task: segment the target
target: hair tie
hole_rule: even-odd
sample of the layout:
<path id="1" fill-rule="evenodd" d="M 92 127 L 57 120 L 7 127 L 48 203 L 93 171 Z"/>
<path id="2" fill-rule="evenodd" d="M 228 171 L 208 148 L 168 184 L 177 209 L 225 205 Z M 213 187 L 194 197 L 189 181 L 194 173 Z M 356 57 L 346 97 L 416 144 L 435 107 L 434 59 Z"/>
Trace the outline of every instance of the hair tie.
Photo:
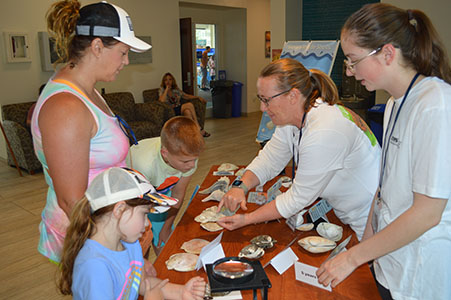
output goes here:
<path id="1" fill-rule="evenodd" d="M 411 9 L 408 9 L 407 11 L 408 19 L 409 23 L 416 28 L 417 26 L 417 22 L 413 15 L 413 13 Z"/>
<path id="2" fill-rule="evenodd" d="M 308 69 L 308 73 L 309 77 L 312 77 L 312 73 L 310 69 Z"/>

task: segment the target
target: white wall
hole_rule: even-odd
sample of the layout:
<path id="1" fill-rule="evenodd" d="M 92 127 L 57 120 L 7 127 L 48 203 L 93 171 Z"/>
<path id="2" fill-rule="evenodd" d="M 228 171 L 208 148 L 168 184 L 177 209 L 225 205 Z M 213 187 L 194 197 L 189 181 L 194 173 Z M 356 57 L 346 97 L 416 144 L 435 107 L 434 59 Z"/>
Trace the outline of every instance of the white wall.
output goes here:
<path id="1" fill-rule="evenodd" d="M 39 86 L 48 80 L 53 72 L 42 72 L 40 60 L 37 31 L 46 31 L 45 15 L 53 0 L 0 0 L 0 30 L 2 34 L 0 41 L 0 78 L 1 90 L 0 105 L 5 104 L 32 101 L 36 99 Z M 119 6 L 126 10 L 131 17 L 136 35 L 150 35 L 152 39 L 152 50 L 153 60 L 152 64 L 130 65 L 122 70 L 115 82 L 107 83 L 98 83 L 97 88 L 105 87 L 107 92 L 130 91 L 134 94 L 135 101 L 142 102 L 142 90 L 159 87 L 162 74 L 169 71 L 179 75 L 181 70 L 180 53 L 179 24 L 179 0 L 161 0 L 111 0 L 110 2 Z M 6 63 L 3 31 L 24 31 L 29 33 L 32 63 Z M 0 158 L 6 158 L 6 149 L 3 134 L 0 138 Z M 97 1 L 83 0 L 81 4 L 85 5 Z"/>
<path id="2" fill-rule="evenodd" d="M 271 8 L 270 0 L 247 0 L 247 19 L 247 81 L 248 85 L 247 90 L 247 111 L 250 112 L 260 111 L 260 102 L 256 96 L 257 94 L 256 82 L 261 71 L 266 65 L 270 63 L 271 58 L 265 58 L 265 31 L 271 31 Z M 271 32 L 271 40 L 274 34 Z"/>
<path id="3" fill-rule="evenodd" d="M 225 7 L 242 8 L 246 8 L 247 6 L 247 0 L 181 0 L 180 2 L 181 4 L 186 3 L 200 4 L 207 5 L 212 5 Z"/>
<path id="4" fill-rule="evenodd" d="M 286 18 L 285 14 L 286 8 L 286 0 L 270 0 L 270 19 L 271 41 L 271 49 L 282 49 L 285 41 L 286 41 Z M 298 17 L 302 20 L 302 15 Z"/>

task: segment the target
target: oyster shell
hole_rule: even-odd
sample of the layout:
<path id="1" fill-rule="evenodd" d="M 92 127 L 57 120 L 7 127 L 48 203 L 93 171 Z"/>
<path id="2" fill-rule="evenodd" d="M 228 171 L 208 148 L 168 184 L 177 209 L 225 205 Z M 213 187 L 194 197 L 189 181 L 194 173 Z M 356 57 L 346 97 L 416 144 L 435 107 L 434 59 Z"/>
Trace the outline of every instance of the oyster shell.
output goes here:
<path id="1" fill-rule="evenodd" d="M 299 225 L 301 226 L 296 227 L 297 230 L 302 231 L 309 231 L 313 229 L 314 228 L 314 224 L 312 223 L 306 223 L 304 224 Z"/>
<path id="2" fill-rule="evenodd" d="M 246 246 L 239 252 L 238 257 L 244 257 L 250 259 L 257 259 L 263 256 L 265 253 L 264 249 L 254 244 L 251 244 Z"/>
<path id="3" fill-rule="evenodd" d="M 272 238 L 271 236 L 267 235 L 260 235 L 253 238 L 252 238 L 250 242 L 261 248 L 265 249 L 273 247 L 274 245 L 277 241 Z"/>
<path id="4" fill-rule="evenodd" d="M 342 239 L 343 229 L 342 227 L 332 223 L 322 222 L 317 226 L 316 230 L 320 236 L 324 237 L 325 238 L 336 242 Z"/>
<path id="5" fill-rule="evenodd" d="M 336 247 L 336 243 L 335 242 L 319 236 L 310 236 L 299 240 L 298 244 L 306 250 L 312 253 L 321 253 L 329 251 L 335 248 Z"/>
<path id="6" fill-rule="evenodd" d="M 214 201 L 220 201 L 225 193 L 225 192 L 219 189 L 214 191 L 211 194 L 205 198 L 201 200 L 201 202 Z"/>
<path id="7" fill-rule="evenodd" d="M 219 231 L 223 229 L 223 227 L 222 227 L 215 222 L 209 222 L 205 223 L 201 223 L 200 226 L 204 229 L 211 232 Z"/>
<path id="8" fill-rule="evenodd" d="M 223 163 L 218 167 L 217 171 L 233 171 L 238 169 L 239 167 L 231 163 Z"/>
<path id="9" fill-rule="evenodd" d="M 228 187 L 230 183 L 230 179 L 228 177 L 224 176 L 222 177 L 209 187 L 201 191 L 199 191 L 199 194 L 209 194 L 213 192 L 214 191 L 219 189 L 223 191 L 227 191 Z"/>
<path id="10" fill-rule="evenodd" d="M 187 252 L 188 253 L 196 254 L 200 254 L 202 248 L 209 244 L 209 241 L 203 239 L 199 239 L 195 238 L 182 244 L 181 249 Z"/>
<path id="11" fill-rule="evenodd" d="M 212 206 L 206 209 L 199 215 L 195 217 L 195 221 L 200 223 L 215 222 L 221 218 L 226 216 L 225 215 L 221 213 L 217 213 L 218 206 L 214 205 L 216 206 Z"/>
<path id="12" fill-rule="evenodd" d="M 292 179 L 290 177 L 286 176 L 282 176 L 279 180 L 281 180 L 283 188 L 284 187 L 289 188 L 292 184 Z"/>
<path id="13" fill-rule="evenodd" d="M 170 258 L 165 262 L 168 269 L 168 270 L 172 270 L 173 269 L 177 271 L 184 272 L 193 271 L 195 268 L 197 261 L 198 257 L 199 256 L 191 253 L 178 253 L 170 256 Z"/>

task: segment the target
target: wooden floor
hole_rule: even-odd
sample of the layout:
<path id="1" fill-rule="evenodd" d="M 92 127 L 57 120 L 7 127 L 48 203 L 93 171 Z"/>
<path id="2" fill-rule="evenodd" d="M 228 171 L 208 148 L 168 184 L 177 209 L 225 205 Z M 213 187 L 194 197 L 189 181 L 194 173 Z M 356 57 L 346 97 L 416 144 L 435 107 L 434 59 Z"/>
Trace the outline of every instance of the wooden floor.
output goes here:
<path id="1" fill-rule="evenodd" d="M 6 165 L 4 161 L 0 159 L 0 299 L 31 299 L 35 300 L 64 299 L 71 299 L 57 294 L 54 281 L 56 266 L 52 264 L 44 257 L 37 252 L 37 247 L 39 236 L 38 226 L 40 221 L 40 214 L 45 205 L 47 187 L 42 174 L 28 175 L 24 171 L 24 177 L 20 177 L 16 169 Z M 212 134 L 206 140 L 206 148 L 200 157 L 198 168 L 188 188 L 187 197 L 191 195 L 196 185 L 201 183 L 212 165 L 227 162 L 239 165 L 247 165 L 259 150 L 259 146 L 255 141 L 256 134 L 262 113 L 250 113 L 247 117 L 223 119 L 207 119 L 205 129 Z M 150 260 L 155 259 L 154 255 L 150 255 Z"/>

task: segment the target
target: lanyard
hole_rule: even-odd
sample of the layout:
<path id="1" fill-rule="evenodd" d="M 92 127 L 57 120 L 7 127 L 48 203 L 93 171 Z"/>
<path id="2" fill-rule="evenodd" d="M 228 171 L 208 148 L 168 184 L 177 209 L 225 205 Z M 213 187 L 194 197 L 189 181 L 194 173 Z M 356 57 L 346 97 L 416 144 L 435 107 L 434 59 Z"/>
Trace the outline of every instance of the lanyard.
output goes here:
<path id="1" fill-rule="evenodd" d="M 403 106 L 410 91 L 418 77 L 419 77 L 420 73 L 417 73 L 413 78 L 410 83 L 403 98 L 395 117 L 391 129 L 390 134 L 387 140 L 388 127 L 385 133 L 383 146 L 382 159 L 382 164 L 380 173 L 379 188 L 379 199 L 380 197 L 380 193 L 382 185 L 383 177 L 385 169 L 386 161 L 387 156 L 391 138 L 398 118 L 401 110 Z M 389 121 L 387 126 L 389 126 L 391 122 L 392 117 L 395 106 L 396 103 L 394 103 L 391 111 Z"/>
<path id="2" fill-rule="evenodd" d="M 295 160 L 295 146 L 293 142 L 293 150 L 292 167 L 292 181 L 294 181 L 295 173 L 295 165 L 296 167 Z M 302 136 L 302 127 L 304 123 L 306 115 L 306 113 L 304 113 L 302 119 L 301 126 L 299 132 L 298 147 L 299 147 Z M 298 151 L 298 157 L 297 166 L 299 163 L 299 148 Z"/>

